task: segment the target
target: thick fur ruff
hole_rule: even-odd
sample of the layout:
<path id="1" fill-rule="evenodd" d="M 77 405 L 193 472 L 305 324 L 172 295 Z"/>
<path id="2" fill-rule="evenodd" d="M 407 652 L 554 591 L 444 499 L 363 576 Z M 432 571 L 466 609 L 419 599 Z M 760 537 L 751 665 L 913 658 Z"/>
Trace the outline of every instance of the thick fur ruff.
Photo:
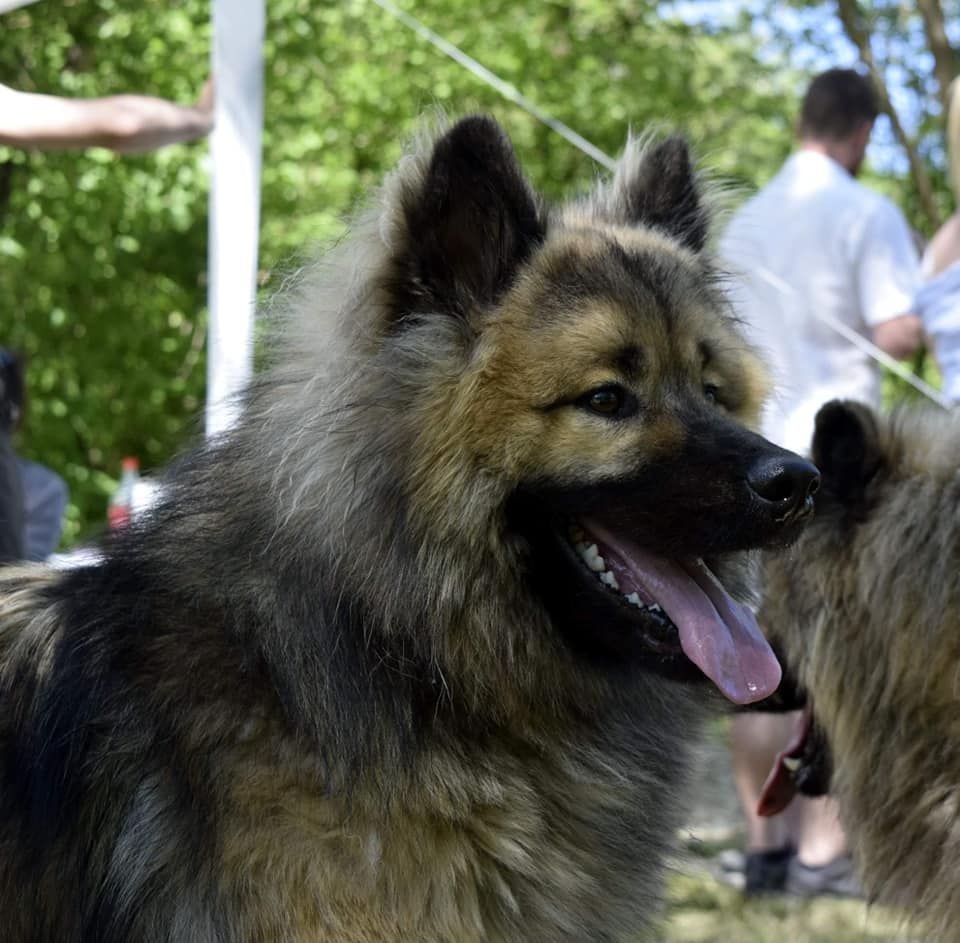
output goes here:
<path id="1" fill-rule="evenodd" d="M 0 576 L 0 910 L 8 943 L 312 941 L 322 943 L 633 941 L 650 932 L 660 907 L 662 863 L 681 818 L 689 752 L 712 689 L 659 675 L 664 657 L 619 650 L 625 639 L 573 624 L 561 632 L 548 603 L 571 582 L 565 575 L 537 577 L 531 528 L 541 497 L 585 495 L 602 504 L 606 489 L 634 481 L 665 551 L 712 553 L 730 591 L 748 596 L 757 533 L 744 531 L 730 500 L 741 443 L 767 448 L 743 426 L 756 420 L 766 379 L 731 318 L 705 245 L 708 220 L 684 143 L 674 138 L 645 150 L 631 143 L 614 181 L 571 206 L 548 210 L 525 182 L 502 130 L 491 120 L 472 117 L 407 155 L 350 239 L 308 271 L 280 305 L 271 367 L 250 389 L 238 427 L 184 459 L 167 477 L 164 502 L 149 519 L 106 545 L 104 563 L 65 573 L 22 567 Z M 614 378 L 642 409 L 616 422 L 596 412 L 587 393 Z"/>
<path id="2" fill-rule="evenodd" d="M 885 418 L 858 404 L 835 402 L 824 407 L 818 417 L 812 456 L 824 475 L 814 520 L 792 551 L 772 562 L 762 616 L 812 700 L 813 717 L 828 739 L 832 761 L 831 792 L 835 793 L 868 890 L 878 899 L 905 905 L 934 940 L 955 941 L 960 920 L 960 815 L 960 630 L 960 419 L 954 415 L 905 409 Z"/>

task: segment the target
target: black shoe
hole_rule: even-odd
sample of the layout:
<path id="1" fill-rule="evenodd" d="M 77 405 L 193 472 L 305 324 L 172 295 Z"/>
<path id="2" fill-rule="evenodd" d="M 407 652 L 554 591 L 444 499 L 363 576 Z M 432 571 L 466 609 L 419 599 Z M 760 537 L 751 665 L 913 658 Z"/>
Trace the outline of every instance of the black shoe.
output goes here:
<path id="1" fill-rule="evenodd" d="M 817 896 L 828 896 L 846 898 L 863 898 L 863 890 L 855 870 L 851 855 L 842 855 L 825 865 L 818 867 L 806 866 L 796 857 L 790 862 L 786 879 L 786 891 L 789 895 L 805 898 Z"/>
<path id="2" fill-rule="evenodd" d="M 795 855 L 794 848 L 789 847 L 760 852 L 753 852 L 746 855 L 744 872 L 745 876 L 744 887 L 744 895 L 749 896 L 783 892 L 786 885 L 789 866 Z"/>

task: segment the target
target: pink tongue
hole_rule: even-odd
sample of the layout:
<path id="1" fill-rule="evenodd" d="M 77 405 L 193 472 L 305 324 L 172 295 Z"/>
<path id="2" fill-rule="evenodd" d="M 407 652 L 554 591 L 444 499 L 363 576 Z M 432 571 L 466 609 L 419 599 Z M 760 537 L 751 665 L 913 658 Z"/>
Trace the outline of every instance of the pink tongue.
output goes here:
<path id="1" fill-rule="evenodd" d="M 791 740 L 785 749 L 778 754 L 773 767 L 763 786 L 756 810 L 756 814 L 761 817 L 768 817 L 781 813 L 790 803 L 798 790 L 795 775 L 786 763 L 787 759 L 800 759 L 810 730 L 812 714 L 808 706 L 797 721 Z"/>
<path id="2" fill-rule="evenodd" d="M 622 563 L 636 586 L 625 586 L 623 569 L 616 567 L 621 593 L 628 594 L 634 588 L 659 603 L 677 628 L 684 653 L 733 702 L 743 704 L 761 700 L 776 691 L 781 677 L 780 666 L 750 610 L 730 597 L 713 574 L 700 559 L 683 565 L 654 555 L 631 543 L 626 543 L 590 521 L 588 529 L 599 537 L 603 545 L 621 559 L 611 563 Z"/>

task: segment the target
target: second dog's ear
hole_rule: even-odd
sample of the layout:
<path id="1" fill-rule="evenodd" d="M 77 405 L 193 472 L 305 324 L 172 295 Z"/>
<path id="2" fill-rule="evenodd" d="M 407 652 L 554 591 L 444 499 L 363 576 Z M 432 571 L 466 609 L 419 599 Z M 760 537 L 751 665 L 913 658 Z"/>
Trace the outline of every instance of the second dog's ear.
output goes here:
<path id="1" fill-rule="evenodd" d="M 844 504 L 852 505 L 862 500 L 866 487 L 877 471 L 882 461 L 876 420 L 870 409 L 862 404 L 850 401 L 834 400 L 821 407 L 816 417 L 811 457 L 821 472 L 824 491 L 834 495 Z"/>
<path id="2" fill-rule="evenodd" d="M 642 225 L 661 230 L 695 252 L 701 251 L 706 243 L 709 226 L 709 214 L 703 202 L 688 145 L 681 136 L 672 136 L 655 145 L 647 146 L 635 139 L 630 141 L 617 167 L 612 185 L 604 189 L 601 198 L 602 209 L 615 220 L 630 225 Z"/>
<path id="3" fill-rule="evenodd" d="M 473 309 L 495 303 L 511 283 L 518 269 L 545 236 L 545 226 L 537 199 L 521 171 L 509 139 L 499 125 L 490 117 L 474 116 L 461 120 L 435 143 L 422 180 L 405 191 L 401 207 L 404 235 L 403 245 L 398 246 L 393 291 L 399 322 L 407 315 L 437 311 L 467 316 Z"/>

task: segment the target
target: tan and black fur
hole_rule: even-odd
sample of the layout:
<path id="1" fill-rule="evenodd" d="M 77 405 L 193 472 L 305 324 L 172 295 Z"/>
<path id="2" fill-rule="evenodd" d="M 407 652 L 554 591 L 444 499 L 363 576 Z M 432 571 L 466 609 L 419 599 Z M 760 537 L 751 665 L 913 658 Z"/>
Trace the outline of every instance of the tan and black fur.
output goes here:
<path id="1" fill-rule="evenodd" d="M 708 219 L 684 144 L 675 138 L 648 149 L 631 142 L 614 180 L 569 207 L 549 208 L 529 189 L 502 130 L 487 118 L 470 118 L 407 155 L 351 238 L 304 275 L 278 320 L 271 367 L 250 389 L 238 427 L 184 459 L 167 477 L 164 501 L 150 519 L 106 546 L 104 563 L 65 573 L 16 568 L 0 576 L 0 914 L 8 943 L 169 941 L 365 943 L 635 941 L 651 928 L 659 908 L 662 860 L 681 817 L 688 754 L 712 691 L 679 649 L 669 623 L 634 614 L 569 552 L 562 530 L 581 506 L 607 514 L 662 554 L 707 556 L 732 593 L 750 596 L 752 547 L 787 539 L 802 514 L 785 513 L 781 493 L 761 494 L 746 482 L 757 468 L 795 460 L 746 429 L 757 417 L 766 381 L 730 314 L 706 243 Z"/>
<path id="2" fill-rule="evenodd" d="M 906 905 L 935 940 L 955 941 L 960 922 L 960 517 L 960 417 L 939 411 L 904 410 L 884 417 L 859 404 L 837 401 L 825 406 L 818 415 L 812 455 L 823 476 L 814 519 L 793 549 L 773 562 L 762 617 L 780 643 L 803 688 L 809 692 L 821 744 L 806 754 L 802 771 L 835 794 L 868 891 L 879 899 Z M 829 751 L 829 784 L 823 774 L 823 734 Z"/>

